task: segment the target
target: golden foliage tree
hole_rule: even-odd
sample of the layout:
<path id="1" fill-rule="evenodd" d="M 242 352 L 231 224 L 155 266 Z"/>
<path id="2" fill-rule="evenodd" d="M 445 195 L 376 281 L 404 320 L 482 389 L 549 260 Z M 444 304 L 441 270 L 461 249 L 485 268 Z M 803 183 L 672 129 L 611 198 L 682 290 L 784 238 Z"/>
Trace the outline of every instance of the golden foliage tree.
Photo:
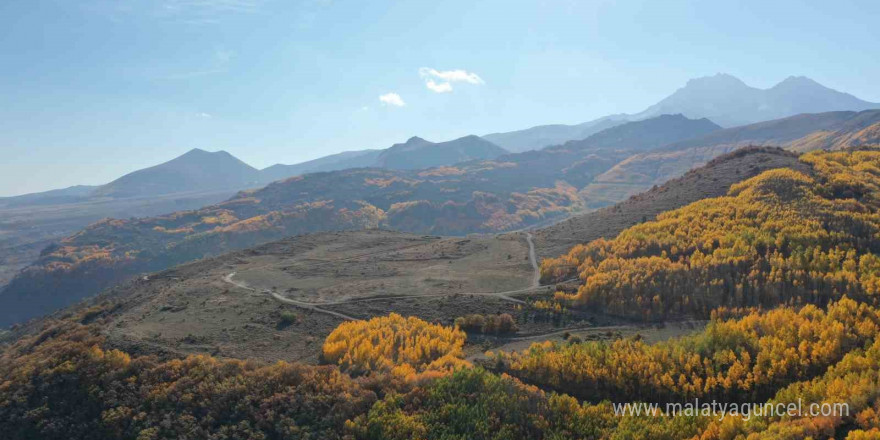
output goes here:
<path id="1" fill-rule="evenodd" d="M 379 317 L 364 321 L 347 322 L 340 325 L 327 337 L 323 346 L 323 357 L 325 361 L 337 365 L 343 370 L 355 375 L 377 372 L 390 372 L 405 375 L 432 370 L 442 371 L 464 364 L 462 348 L 466 339 L 465 333 L 458 329 L 429 323 L 415 317 L 404 318 L 400 315 L 393 313 L 386 317 Z"/>
<path id="2" fill-rule="evenodd" d="M 543 261 L 542 276 L 545 282 L 578 276 L 582 283 L 575 293 L 558 292 L 557 300 L 602 309 L 611 313 L 653 320 L 679 315 L 707 315 L 719 306 L 747 307 L 813 303 L 822 305 L 845 296 L 877 304 L 880 294 L 880 151 L 807 153 L 801 160 L 813 166 L 813 177 L 788 169 L 770 170 L 731 187 L 727 196 L 702 200 L 658 216 L 656 220 L 631 227 L 610 241 L 602 239 L 574 247 L 567 255 Z"/>

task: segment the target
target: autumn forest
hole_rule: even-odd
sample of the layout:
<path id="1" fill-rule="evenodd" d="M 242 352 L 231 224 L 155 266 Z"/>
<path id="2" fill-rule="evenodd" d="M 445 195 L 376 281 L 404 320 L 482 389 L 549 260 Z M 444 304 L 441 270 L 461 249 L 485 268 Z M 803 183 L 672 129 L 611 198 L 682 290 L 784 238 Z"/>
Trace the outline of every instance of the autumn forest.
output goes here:
<path id="1" fill-rule="evenodd" d="M 538 342 L 523 350 L 491 350 L 482 361 L 467 360 L 463 348 L 468 338 L 516 332 L 516 319 L 510 315 L 465 315 L 448 325 L 396 314 L 341 323 L 321 344 L 321 366 L 279 362 L 273 364 L 201 355 L 165 360 L 109 347 L 101 330 L 123 305 L 111 299 L 44 320 L 37 329 L 4 347 L 0 362 L 0 431 L 11 438 L 52 439 L 470 439 L 777 439 L 834 438 L 851 440 L 880 439 L 880 150 L 859 150 L 806 153 L 798 159 L 812 171 L 770 170 L 731 186 L 726 196 L 701 200 L 630 227 L 615 237 L 575 246 L 567 255 L 543 260 L 540 270 L 543 283 L 561 282 L 555 294 L 532 305 L 559 311 L 592 310 L 637 321 L 660 322 L 686 318 L 709 320 L 704 329 L 653 344 L 637 336 L 592 341 Z M 697 398 L 734 402 L 846 402 L 851 410 L 847 416 L 722 418 L 706 415 L 689 417 L 621 416 L 612 411 L 614 402 L 678 402 Z"/>

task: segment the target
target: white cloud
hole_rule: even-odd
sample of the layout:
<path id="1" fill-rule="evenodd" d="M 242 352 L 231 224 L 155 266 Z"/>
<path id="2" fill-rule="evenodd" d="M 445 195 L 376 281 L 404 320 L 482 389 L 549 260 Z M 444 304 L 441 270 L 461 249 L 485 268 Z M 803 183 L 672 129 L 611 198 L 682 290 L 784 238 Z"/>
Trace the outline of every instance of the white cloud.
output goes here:
<path id="1" fill-rule="evenodd" d="M 425 83 L 427 88 L 437 93 L 443 93 L 452 92 L 452 82 L 460 82 L 477 85 L 486 83 L 480 76 L 475 73 L 459 69 L 453 70 L 441 71 L 431 68 L 423 67 L 419 69 L 419 75 L 425 79 Z M 433 79 L 441 80 L 442 82 L 437 82 Z"/>
<path id="2" fill-rule="evenodd" d="M 379 96 L 379 100 L 385 105 L 389 105 L 398 107 L 402 107 L 406 105 L 402 98 L 401 98 L 399 94 L 393 92 L 385 94 Z"/>
<path id="3" fill-rule="evenodd" d="M 211 119 L 213 116 L 211 114 L 203 112 L 199 112 L 201 113 L 197 113 L 197 115 L 199 118 L 206 119 Z"/>
<path id="4" fill-rule="evenodd" d="M 222 64 L 228 63 L 234 58 L 236 54 L 234 51 L 228 50 L 221 48 L 215 48 L 214 52 L 214 56 L 215 60 L 219 63 L 224 63 Z"/>
<path id="5" fill-rule="evenodd" d="M 449 82 L 444 82 L 438 83 L 431 79 L 426 79 L 426 87 L 431 90 L 437 93 L 445 93 L 453 91 L 452 86 Z"/>

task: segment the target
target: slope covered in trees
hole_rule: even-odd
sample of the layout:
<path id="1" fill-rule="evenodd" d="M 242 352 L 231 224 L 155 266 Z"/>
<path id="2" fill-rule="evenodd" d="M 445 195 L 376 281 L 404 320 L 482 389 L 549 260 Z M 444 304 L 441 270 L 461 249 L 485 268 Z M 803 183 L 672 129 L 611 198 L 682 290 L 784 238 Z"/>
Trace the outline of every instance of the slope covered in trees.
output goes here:
<path id="1" fill-rule="evenodd" d="M 880 228 L 880 191 L 880 151 L 862 151 L 806 154 L 801 160 L 812 166 L 814 176 L 788 169 L 771 170 L 732 187 L 727 196 L 702 200 L 682 208 L 659 215 L 656 220 L 631 227 L 611 240 L 600 239 L 574 248 L 565 256 L 544 261 L 541 271 L 545 282 L 577 276 L 582 282 L 576 292 L 558 292 L 557 299 L 574 305 L 598 307 L 610 313 L 651 320 L 680 315 L 708 316 L 711 310 L 720 306 L 744 307 L 810 303 L 823 304 L 846 295 L 863 301 L 876 302 L 880 283 L 880 245 L 876 239 Z"/>
<path id="2" fill-rule="evenodd" d="M 678 178 L 671 180 L 619 203 L 585 214 L 574 216 L 564 221 L 535 231 L 534 240 L 539 258 L 556 257 L 569 251 L 573 243 L 586 243 L 599 238 L 613 238 L 626 228 L 647 220 L 652 220 L 660 213 L 678 208 L 701 199 L 726 195 L 732 185 L 771 169 L 788 168 L 808 173 L 811 167 L 799 161 L 797 154 L 774 147 L 756 147 L 752 146 L 720 156 Z M 589 186 L 581 192 L 591 191 Z M 596 191 L 605 191 L 604 187 Z"/>
<path id="3" fill-rule="evenodd" d="M 611 399 L 618 401 L 681 402 L 697 398 L 731 402 L 759 402 L 771 397 L 779 387 L 800 380 L 810 379 L 840 360 L 848 353 L 874 340 L 880 330 L 880 314 L 876 309 L 849 299 L 830 304 L 827 312 L 811 305 L 797 311 L 786 307 L 763 313 L 752 311 L 737 319 L 726 318 L 728 311 L 720 309 L 704 331 L 692 336 L 651 345 L 636 339 L 622 339 L 609 344 L 602 342 L 588 342 L 575 344 L 543 343 L 535 344 L 523 353 L 498 353 L 495 358 L 504 370 L 531 383 L 567 392 L 579 398 L 596 401 Z"/>
<path id="4" fill-rule="evenodd" d="M 323 357 L 325 361 L 337 365 L 344 371 L 354 374 L 365 374 L 373 372 L 392 372 L 396 375 L 405 377 L 426 371 L 444 371 L 465 365 L 462 350 L 466 337 L 464 333 L 456 328 L 451 328 L 426 322 L 414 317 L 405 318 L 397 314 L 393 313 L 386 317 L 373 318 L 368 321 L 359 321 L 343 323 L 328 336 L 323 347 Z"/>
<path id="5" fill-rule="evenodd" d="M 262 365 L 244 360 L 223 360 L 201 355 L 161 363 L 150 357 L 134 357 L 117 350 L 105 348 L 100 332 L 107 310 L 93 309 L 69 320 L 52 324 L 33 336 L 22 339 L 4 351 L 0 359 L 0 430 L 7 439 L 233 439 L 341 438 L 345 421 L 367 411 L 378 398 L 375 393 L 362 387 L 337 369 L 329 366 L 317 367 L 280 362 L 273 365 Z"/>
<path id="6" fill-rule="evenodd" d="M 522 354 L 500 354 L 494 367 L 508 370 L 513 377 L 459 363 L 432 373 L 402 378 L 396 372 L 454 352 L 462 335 L 457 330 L 397 316 L 343 325 L 324 345 L 332 351 L 345 338 L 360 340 L 340 352 L 369 352 L 370 372 L 345 367 L 354 377 L 334 365 L 310 366 L 281 362 L 271 365 L 201 355 L 161 362 L 149 356 L 134 356 L 107 346 L 100 330 L 113 324 L 114 305 L 108 304 L 81 311 L 59 321 L 44 323 L 42 330 L 4 347 L 0 357 L 0 431 L 9 439 L 167 439 L 190 438 L 235 439 L 341 438 L 358 439 L 666 439 L 799 438 L 873 438 L 878 428 L 880 361 L 880 309 L 844 298 L 823 310 L 813 305 L 762 312 L 754 310 L 718 310 L 708 328 L 692 336 L 652 345 L 630 339 L 607 345 L 599 343 L 538 344 Z M 617 415 L 612 402 L 678 400 L 698 396 L 726 401 L 811 402 L 848 403 L 850 415 L 835 417 L 756 417 L 748 421 L 730 416 L 719 422 L 716 414 L 671 417 Z M 417 345 L 441 348 L 431 354 L 414 350 Z M 552 389 L 586 399 L 586 403 Z"/>

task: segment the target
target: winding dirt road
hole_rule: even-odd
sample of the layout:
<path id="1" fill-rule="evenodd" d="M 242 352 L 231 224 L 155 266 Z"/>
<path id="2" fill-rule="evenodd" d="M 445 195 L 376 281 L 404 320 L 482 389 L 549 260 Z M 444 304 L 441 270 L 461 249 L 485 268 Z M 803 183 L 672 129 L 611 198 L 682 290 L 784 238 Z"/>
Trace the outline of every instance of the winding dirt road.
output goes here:
<path id="1" fill-rule="evenodd" d="M 526 232 L 526 240 L 528 244 L 529 248 L 529 259 L 534 271 L 533 279 L 532 283 L 532 287 L 540 287 L 540 268 L 537 262 L 535 247 L 533 241 L 533 237 L 530 232 Z"/>
<path id="2" fill-rule="evenodd" d="M 267 289 L 259 290 L 251 287 L 245 283 L 234 279 L 236 272 L 232 272 L 223 277 L 223 281 L 234 286 L 242 289 L 269 295 L 277 301 L 287 304 L 340 318 L 344 320 L 356 321 L 360 319 L 345 314 L 321 308 L 321 307 L 354 303 L 387 300 L 391 299 L 422 298 L 460 295 L 483 296 L 492 296 L 507 301 L 523 305 L 528 304 L 524 301 L 510 296 L 552 287 L 540 285 L 540 269 L 538 265 L 532 236 L 531 232 L 526 232 L 526 240 L 529 248 L 528 255 L 534 273 L 530 287 L 515 290 L 499 292 L 464 292 L 418 295 L 392 296 L 382 296 L 335 301 L 317 303 L 294 300 Z"/>
<path id="3" fill-rule="evenodd" d="M 245 283 L 233 280 L 235 273 L 234 271 L 223 278 L 224 281 L 239 288 L 255 292 L 264 293 L 269 295 L 276 300 L 283 303 L 318 312 L 338 317 L 344 320 L 354 321 L 358 321 L 359 319 L 351 316 L 321 308 L 314 304 L 294 300 L 284 297 L 277 293 L 266 289 L 259 291 L 249 286 Z"/>

